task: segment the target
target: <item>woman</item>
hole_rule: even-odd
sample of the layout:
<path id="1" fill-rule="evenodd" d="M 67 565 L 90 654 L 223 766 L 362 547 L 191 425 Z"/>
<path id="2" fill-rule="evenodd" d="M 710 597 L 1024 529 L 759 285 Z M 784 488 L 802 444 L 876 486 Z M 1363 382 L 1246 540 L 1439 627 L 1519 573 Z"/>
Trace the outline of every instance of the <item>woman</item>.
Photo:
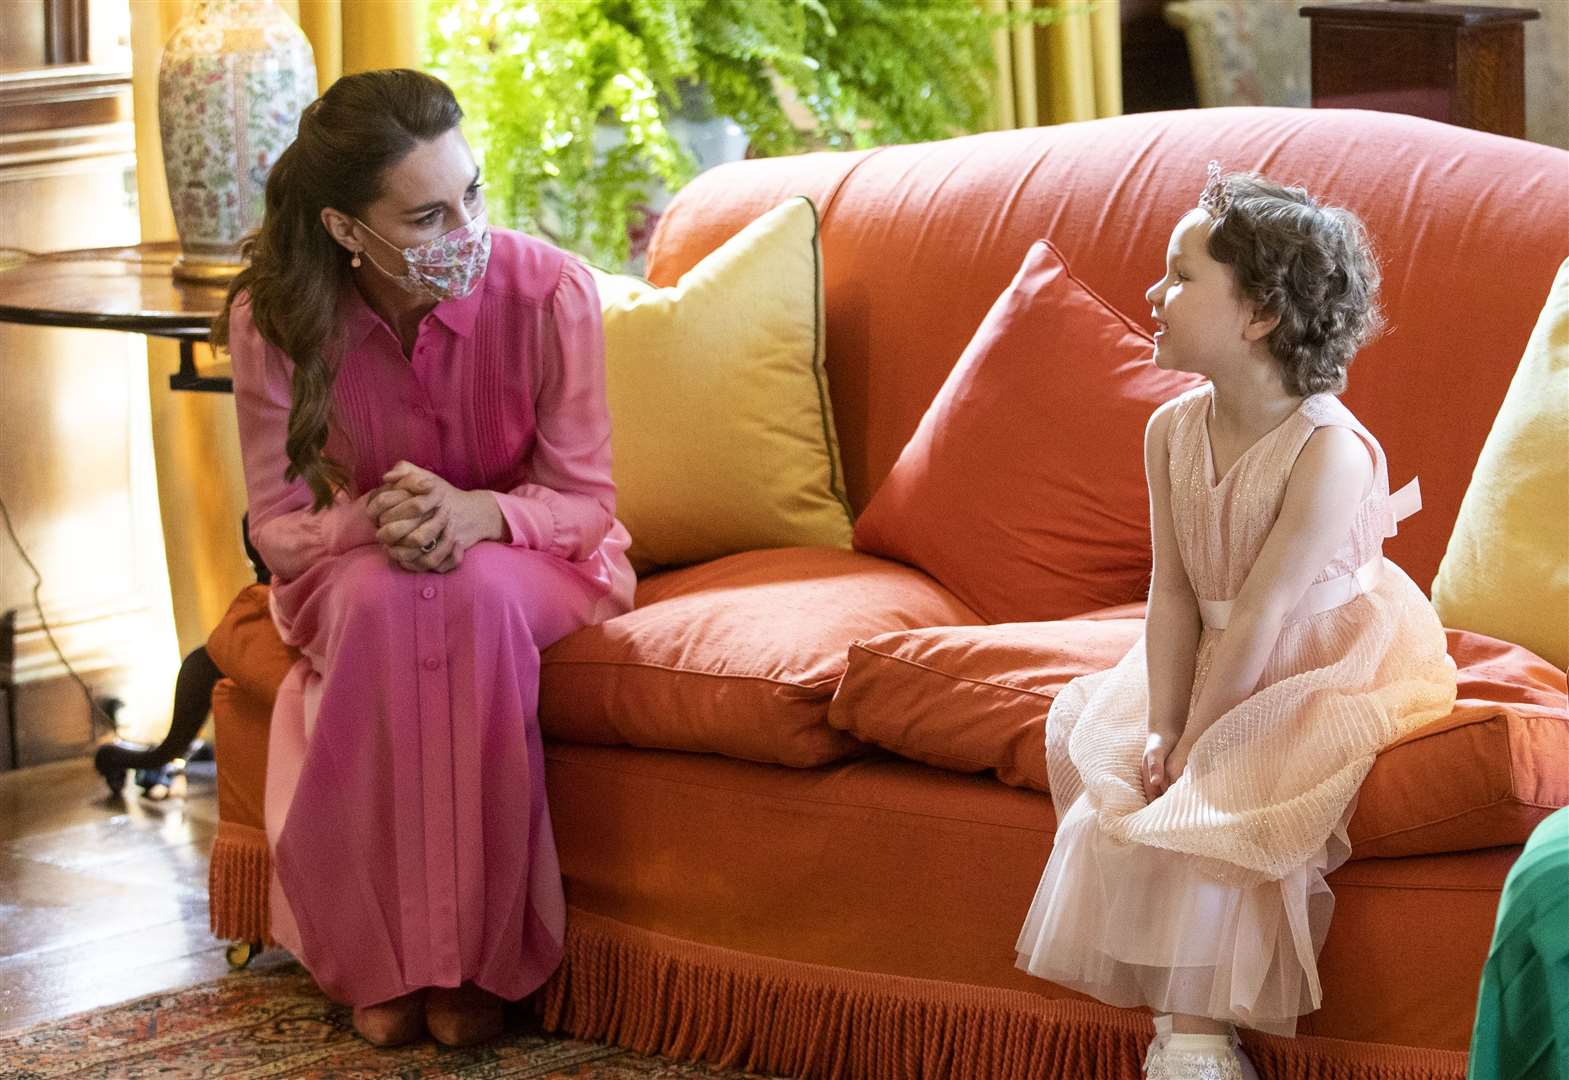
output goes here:
<path id="1" fill-rule="evenodd" d="M 304 654 L 281 686 L 272 718 L 265 818 L 273 860 L 271 932 L 305 964 L 328 995 L 353 1006 L 356 1030 L 379 1046 L 431 1035 L 451 1045 L 482 1041 L 500 1032 L 503 1004 L 536 990 L 561 960 L 565 909 L 545 797 L 537 711 L 539 651 L 571 631 L 630 609 L 633 585 L 626 530 L 615 520 L 599 303 L 590 273 L 565 253 L 526 235 L 487 227 L 478 169 L 458 126 L 463 112 L 442 81 L 408 69 L 342 77 L 303 112 L 297 137 L 268 176 L 264 220 L 212 336 L 231 353 L 253 542 L 274 574 L 271 608 L 282 637 Z"/>

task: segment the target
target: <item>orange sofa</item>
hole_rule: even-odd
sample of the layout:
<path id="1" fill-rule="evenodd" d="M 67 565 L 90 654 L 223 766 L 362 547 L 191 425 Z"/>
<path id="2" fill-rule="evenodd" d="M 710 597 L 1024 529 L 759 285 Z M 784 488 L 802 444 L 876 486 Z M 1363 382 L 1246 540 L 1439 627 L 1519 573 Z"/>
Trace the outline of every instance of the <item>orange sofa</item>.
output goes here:
<path id="1" fill-rule="evenodd" d="M 1383 441 L 1396 484 L 1419 471 L 1425 504 L 1385 551 L 1423 586 L 1432 580 L 1482 444 L 1558 266 L 1569 254 L 1569 153 L 1407 117 L 1354 111 L 1223 109 L 1143 115 L 870 151 L 745 162 L 710 171 L 681 192 L 661 221 L 650 256 L 650 278 L 667 285 L 756 216 L 796 193 L 813 197 L 821 216 L 829 380 L 851 505 L 863 510 L 971 335 L 1035 239 L 1050 238 L 1085 283 L 1148 328 L 1144 288 L 1158 276 L 1170 225 L 1195 202 L 1207 159 L 1302 184 L 1362 214 L 1382 255 L 1390 330 L 1356 361 L 1346 402 Z M 569 903 L 567 961 L 536 999 L 546 1027 L 658 1053 L 801 1077 L 1135 1077 L 1152 1028 L 1147 1014 L 1108 1008 L 1015 970 L 1012 942 L 1048 852 L 1055 820 L 1049 797 L 983 773 L 943 770 L 871 748 L 807 769 L 700 753 L 565 741 L 550 734 L 570 727 L 566 638 L 545 655 L 543 692 L 549 795 Z M 1504 643 L 1474 641 L 1459 710 L 1379 757 L 1352 825 L 1353 859 L 1330 878 L 1338 905 L 1321 960 L 1325 1006 L 1303 1020 L 1297 1040 L 1244 1036 L 1264 1078 L 1460 1077 L 1500 887 L 1530 827 L 1569 798 L 1569 719 L 1563 712 L 1565 673 Z M 225 939 L 267 941 L 267 856 L 261 808 L 271 694 L 292 661 L 268 623 L 262 585 L 243 593 L 208 645 L 225 678 L 215 692 L 221 826 L 211 861 L 212 930 Z M 638 602 L 658 606 L 758 580 L 803 579 L 840 560 L 879 572 L 873 556 L 796 549 L 756 553 L 644 579 Z M 825 704 L 833 685 L 801 685 Z M 1523 679 L 1536 689 L 1511 699 L 1508 686 Z M 1137 444 L 1100 449 L 1137 457 Z"/>

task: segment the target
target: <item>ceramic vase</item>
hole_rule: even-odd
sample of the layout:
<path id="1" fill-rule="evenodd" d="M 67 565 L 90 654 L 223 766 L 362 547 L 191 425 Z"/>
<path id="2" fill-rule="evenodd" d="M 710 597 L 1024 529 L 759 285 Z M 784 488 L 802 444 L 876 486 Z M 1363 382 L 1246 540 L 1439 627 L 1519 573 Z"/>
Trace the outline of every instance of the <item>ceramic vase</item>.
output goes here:
<path id="1" fill-rule="evenodd" d="M 164 49 L 159 68 L 159 118 L 166 177 L 182 251 L 173 272 L 179 279 L 222 284 L 241 269 L 240 242 L 261 224 L 265 181 L 275 161 L 295 137 L 301 112 L 318 94 L 313 56 L 307 37 L 274 0 L 202 0 L 176 27 Z"/>

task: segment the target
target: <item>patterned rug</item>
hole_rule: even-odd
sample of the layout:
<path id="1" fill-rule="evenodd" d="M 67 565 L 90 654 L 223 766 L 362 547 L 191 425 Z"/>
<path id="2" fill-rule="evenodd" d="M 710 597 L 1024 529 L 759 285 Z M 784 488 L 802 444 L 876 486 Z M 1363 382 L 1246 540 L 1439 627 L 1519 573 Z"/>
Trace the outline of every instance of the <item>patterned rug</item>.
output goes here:
<path id="1" fill-rule="evenodd" d="M 292 960 L 268 968 L 248 970 L 187 989 L 162 993 L 40 1025 L 0 1039 L 0 1080 L 140 1080 L 195 1080 L 306 1077 L 357 1078 L 509 1078 L 513 1080 L 756 1080 L 754 1075 L 642 1056 L 612 1046 L 547 1035 L 521 1010 L 509 1017 L 508 1034 L 488 1046 L 450 1050 L 429 1039 L 397 1049 L 376 1049 L 353 1032 L 350 1009 L 327 1000 L 306 972 Z"/>

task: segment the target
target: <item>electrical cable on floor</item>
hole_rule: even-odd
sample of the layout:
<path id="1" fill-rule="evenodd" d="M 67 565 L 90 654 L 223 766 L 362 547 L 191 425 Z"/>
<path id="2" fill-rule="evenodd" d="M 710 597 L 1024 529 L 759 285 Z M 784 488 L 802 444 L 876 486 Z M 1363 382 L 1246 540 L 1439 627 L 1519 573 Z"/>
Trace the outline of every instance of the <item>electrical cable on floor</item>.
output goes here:
<path id="1" fill-rule="evenodd" d="M 68 661 L 45 617 L 41 601 L 42 577 L 17 535 L 3 497 L 0 497 L 0 513 L 9 538 L 34 578 L 32 593 L 33 605 L 44 633 L 56 656 L 67 672 L 80 688 L 95 719 L 102 718 L 111 732 L 116 730 L 115 720 L 98 703 L 89 687 Z"/>

